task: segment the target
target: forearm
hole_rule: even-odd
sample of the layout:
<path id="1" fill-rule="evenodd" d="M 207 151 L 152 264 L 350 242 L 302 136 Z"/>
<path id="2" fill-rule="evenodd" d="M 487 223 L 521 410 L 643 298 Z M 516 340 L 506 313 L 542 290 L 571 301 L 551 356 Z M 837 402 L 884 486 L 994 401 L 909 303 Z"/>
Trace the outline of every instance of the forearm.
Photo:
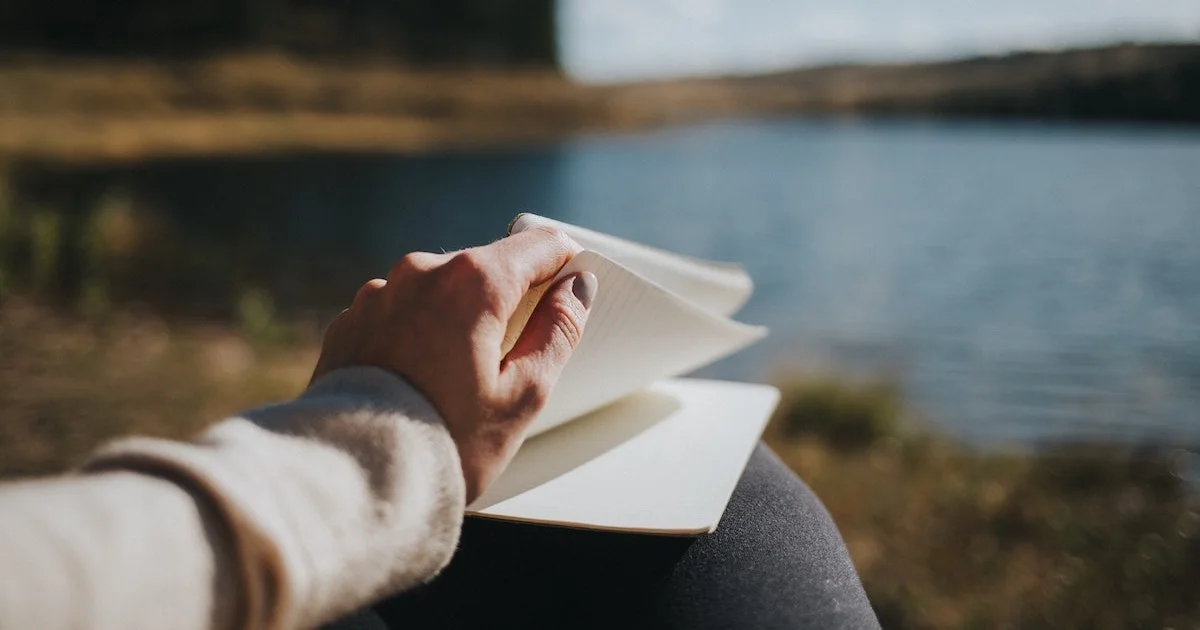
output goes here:
<path id="1" fill-rule="evenodd" d="M 231 627 L 237 608 L 226 604 L 237 599 L 228 532 L 223 532 L 223 521 L 176 482 L 125 471 L 14 484 L 0 490 L 0 628 L 53 630 L 84 627 L 99 630 L 131 628 L 174 628 L 181 630 Z"/>
<path id="2" fill-rule="evenodd" d="M 20 619 L 37 620 L 12 626 L 51 628 L 36 610 L 51 605 L 64 627 L 161 627 L 149 606 L 174 611 L 168 618 L 170 627 L 312 627 L 383 595 L 414 586 L 435 574 L 449 559 L 457 540 L 464 504 L 463 480 L 454 444 L 430 405 L 405 382 L 377 369 L 357 368 L 328 374 L 296 401 L 255 410 L 215 426 L 191 444 L 141 439 L 116 443 L 85 467 L 89 475 L 22 486 L 0 494 L 0 526 L 16 532 L 0 539 L 0 567 L 0 604 L 14 598 Z M 47 573 L 50 589 L 35 592 L 7 582 L 26 572 Z M 45 557 L 67 557 L 60 565 L 42 564 Z M 108 522 L 105 529 L 88 529 L 88 521 Z M 85 604 L 102 599 L 113 603 L 102 608 Z M 8 626 L 5 608 L 0 608 L 0 628 Z M 161 505 L 160 511 L 145 512 L 143 504 Z M 62 532 L 40 526 L 52 520 Z M 48 500 L 52 486 L 59 500 Z M 134 549 L 112 554 L 107 549 Z M 34 602 L 20 593 L 35 593 Z"/>

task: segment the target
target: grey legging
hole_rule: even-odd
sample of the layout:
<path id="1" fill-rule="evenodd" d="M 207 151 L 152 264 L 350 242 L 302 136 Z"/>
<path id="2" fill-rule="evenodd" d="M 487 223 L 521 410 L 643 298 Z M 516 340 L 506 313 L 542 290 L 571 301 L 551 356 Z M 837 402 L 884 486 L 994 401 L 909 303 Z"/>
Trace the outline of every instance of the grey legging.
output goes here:
<path id="1" fill-rule="evenodd" d="M 879 627 L 839 532 L 821 502 L 801 480 L 788 470 L 764 445 L 757 446 L 716 532 L 696 540 L 580 531 L 471 519 L 465 523 L 459 550 L 449 566 L 433 583 L 390 599 L 334 625 L 338 630 L 393 628 L 582 628 L 589 627 L 854 629 Z"/>

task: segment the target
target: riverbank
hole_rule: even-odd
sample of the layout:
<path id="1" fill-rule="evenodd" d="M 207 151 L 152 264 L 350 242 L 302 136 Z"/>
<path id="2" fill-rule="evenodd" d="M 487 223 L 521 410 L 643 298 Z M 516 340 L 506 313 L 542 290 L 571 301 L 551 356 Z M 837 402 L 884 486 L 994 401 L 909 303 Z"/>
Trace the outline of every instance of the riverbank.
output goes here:
<path id="1" fill-rule="evenodd" d="M 547 141 L 582 133 L 620 131 L 720 117 L 774 115 L 942 115 L 1185 123 L 1200 122 L 1200 45 L 1125 45 L 1054 53 L 1031 53 L 930 64 L 835 66 L 758 76 L 599 86 L 578 85 L 549 70 L 505 70 L 421 71 L 384 64 L 303 60 L 271 55 L 233 56 L 201 61 L 105 61 L 66 59 L 0 59 L 0 158 L 15 160 L 94 161 L 192 155 L 237 155 L 302 151 L 397 152 Z"/>

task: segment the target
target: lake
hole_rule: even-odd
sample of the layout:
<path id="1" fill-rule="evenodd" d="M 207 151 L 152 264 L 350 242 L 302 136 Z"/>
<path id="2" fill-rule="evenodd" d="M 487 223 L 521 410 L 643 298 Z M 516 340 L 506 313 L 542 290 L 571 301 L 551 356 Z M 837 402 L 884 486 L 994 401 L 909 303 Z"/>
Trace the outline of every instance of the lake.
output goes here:
<path id="1" fill-rule="evenodd" d="M 925 418 L 963 438 L 983 445 L 1097 438 L 1200 442 L 1200 132 L 1168 129 L 903 121 L 776 120 L 723 122 L 628 135 L 581 138 L 553 146 L 420 156 L 311 156 L 166 161 L 74 171 L 71 177 L 96 191 L 114 186 L 172 220 L 186 247 L 236 261 L 239 274 L 267 287 L 285 311 L 331 313 L 352 296 L 355 287 L 410 249 L 452 249 L 497 238 L 516 211 L 532 211 L 695 256 L 741 262 L 752 273 L 758 288 L 740 318 L 772 327 L 769 341 L 702 371 L 703 376 L 763 380 L 783 369 L 839 370 L 896 377 Z M 173 283 L 185 302 L 203 312 L 203 292 Z"/>

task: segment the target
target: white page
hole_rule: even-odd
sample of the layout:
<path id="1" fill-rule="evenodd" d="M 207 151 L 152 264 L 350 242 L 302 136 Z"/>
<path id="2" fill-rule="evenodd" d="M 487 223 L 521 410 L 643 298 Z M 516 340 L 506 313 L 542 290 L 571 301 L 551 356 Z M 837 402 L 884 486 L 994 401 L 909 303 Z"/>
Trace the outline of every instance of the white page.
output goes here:
<path id="1" fill-rule="evenodd" d="M 582 339 L 565 368 L 546 406 L 530 428 L 529 435 L 535 435 L 633 392 L 658 379 L 683 374 L 731 353 L 765 336 L 767 329 L 743 324 L 712 314 L 645 280 L 619 264 L 596 252 L 586 251 L 576 256 L 559 274 L 559 278 L 585 271 L 593 272 L 598 280 L 598 292 L 590 311 Z"/>
<path id="2" fill-rule="evenodd" d="M 750 296 L 753 290 L 752 279 L 739 265 L 714 262 L 688 257 L 529 213 L 524 213 L 515 218 L 509 228 L 511 234 L 535 225 L 552 226 L 561 229 L 586 250 L 597 252 L 615 261 L 650 282 L 656 284 L 707 311 L 727 317 L 736 312 Z"/>
<path id="3" fill-rule="evenodd" d="M 578 420 L 528 440 L 499 479 L 467 509 L 470 514 L 492 518 L 578 527 L 661 534 L 694 535 L 714 531 L 745 465 L 779 399 L 779 391 L 770 386 L 687 379 L 668 379 Z"/>

